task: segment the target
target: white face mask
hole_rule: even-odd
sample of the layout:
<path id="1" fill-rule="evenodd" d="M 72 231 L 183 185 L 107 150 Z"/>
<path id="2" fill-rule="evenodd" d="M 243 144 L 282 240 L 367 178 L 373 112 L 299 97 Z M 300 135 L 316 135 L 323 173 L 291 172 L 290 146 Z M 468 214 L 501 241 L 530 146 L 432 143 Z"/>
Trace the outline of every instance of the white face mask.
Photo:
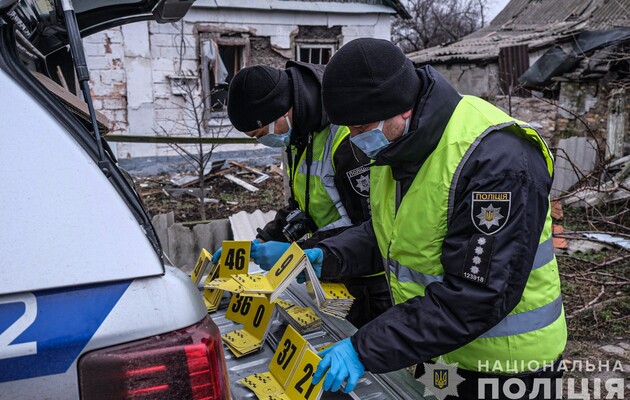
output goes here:
<path id="1" fill-rule="evenodd" d="M 268 133 L 265 135 L 257 138 L 258 142 L 269 147 L 274 147 L 278 148 L 287 147 L 290 142 L 290 136 L 292 131 L 292 127 L 289 119 L 287 115 L 284 115 L 286 121 L 289 128 L 288 131 L 282 134 L 277 134 L 274 132 L 275 128 L 275 121 L 271 122 L 268 127 Z"/>

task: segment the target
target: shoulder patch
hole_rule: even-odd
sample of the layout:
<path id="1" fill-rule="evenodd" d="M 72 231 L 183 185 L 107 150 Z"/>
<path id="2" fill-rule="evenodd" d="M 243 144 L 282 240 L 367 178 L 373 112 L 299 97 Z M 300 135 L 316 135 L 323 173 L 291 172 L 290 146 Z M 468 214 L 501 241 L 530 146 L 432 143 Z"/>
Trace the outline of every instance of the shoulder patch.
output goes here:
<path id="1" fill-rule="evenodd" d="M 472 192 L 471 217 L 473 224 L 481 233 L 491 235 L 502 229 L 507 223 L 509 219 L 511 204 L 511 192 Z"/>
<path id="2" fill-rule="evenodd" d="M 471 240 L 469 241 L 463 268 L 461 275 L 463 278 L 479 284 L 487 285 L 488 276 L 495 237 L 488 235 L 483 235 L 477 234 L 472 236 Z"/>
<path id="3" fill-rule="evenodd" d="M 350 171 L 346 172 L 347 177 L 351 186 L 356 193 L 364 197 L 369 197 L 370 187 L 369 166 L 361 166 Z"/>

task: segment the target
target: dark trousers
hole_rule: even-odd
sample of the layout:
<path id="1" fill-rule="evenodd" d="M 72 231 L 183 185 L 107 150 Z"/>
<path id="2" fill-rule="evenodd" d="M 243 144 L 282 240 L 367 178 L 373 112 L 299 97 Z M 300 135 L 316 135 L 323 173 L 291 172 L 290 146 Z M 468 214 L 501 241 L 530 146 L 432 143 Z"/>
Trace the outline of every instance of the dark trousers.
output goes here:
<path id="1" fill-rule="evenodd" d="M 515 399 L 552 400 L 556 400 L 556 379 L 561 379 L 564 371 L 558 371 L 562 358 L 562 357 L 555 361 L 553 367 L 530 372 L 515 374 L 496 374 L 457 369 L 457 374 L 466 379 L 457 386 L 458 397 L 447 396 L 446 400 L 486 400 L 495 399 L 502 400 Z M 491 379 L 498 391 L 492 392 L 490 384 L 484 385 L 484 392 L 480 394 L 479 379 Z M 510 396 L 509 399 L 504 391 L 504 386 L 505 382 L 513 378 L 518 378 L 523 384 L 514 384 L 508 388 Z M 424 365 L 418 364 L 416 369 L 415 376 L 417 378 L 424 375 Z M 525 393 L 520 397 L 516 397 L 512 396 L 518 392 L 519 387 L 525 386 Z M 545 386 L 550 389 L 546 393 L 541 383 L 546 380 Z M 536 397 L 529 397 L 534 392 L 538 393 Z"/>
<path id="2" fill-rule="evenodd" d="M 384 274 L 375 276 L 355 278 L 344 280 L 344 284 L 355 299 L 346 319 L 353 324 L 358 329 L 384 312 L 392 306 L 391 297 L 388 284 Z"/>

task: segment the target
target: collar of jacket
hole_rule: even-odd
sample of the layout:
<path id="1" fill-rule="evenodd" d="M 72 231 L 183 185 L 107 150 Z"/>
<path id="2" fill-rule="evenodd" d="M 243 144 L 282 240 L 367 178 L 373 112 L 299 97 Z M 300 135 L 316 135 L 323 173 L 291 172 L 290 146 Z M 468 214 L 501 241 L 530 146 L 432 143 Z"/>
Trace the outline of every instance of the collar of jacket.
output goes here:
<path id="1" fill-rule="evenodd" d="M 321 81 L 324 69 L 324 65 L 317 65 L 293 61 L 289 61 L 286 66 L 286 70 L 292 82 L 293 90 L 293 128 L 291 138 L 291 144 L 299 148 L 303 148 L 306 144 L 308 134 L 312 132 L 318 132 L 328 125 L 328 120 L 321 101 Z"/>
<path id="2" fill-rule="evenodd" d="M 397 139 L 375 159 L 375 165 L 391 165 L 394 179 L 398 181 L 403 181 L 403 187 L 405 182 L 413 179 L 424 162 L 436 147 L 451 116 L 462 97 L 437 71 L 430 66 L 425 66 L 416 70 L 422 84 L 411 118 L 410 129 L 408 133 Z"/>

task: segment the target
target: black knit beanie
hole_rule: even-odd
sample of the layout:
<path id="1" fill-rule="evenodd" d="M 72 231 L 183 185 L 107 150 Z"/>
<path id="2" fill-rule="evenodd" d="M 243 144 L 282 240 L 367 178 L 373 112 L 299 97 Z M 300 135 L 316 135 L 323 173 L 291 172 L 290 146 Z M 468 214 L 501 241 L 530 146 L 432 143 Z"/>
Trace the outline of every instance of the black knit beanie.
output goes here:
<path id="1" fill-rule="evenodd" d="M 292 105 L 292 90 L 288 74 L 283 70 L 261 65 L 241 69 L 234 77 L 229 85 L 227 110 L 230 121 L 237 130 L 244 132 L 255 130 L 276 120 L 288 111 Z"/>
<path id="2" fill-rule="evenodd" d="M 413 108 L 421 86 L 421 82 L 412 63 L 397 46 L 386 40 L 368 38 L 360 38 L 347 43 L 336 52 L 325 68 L 322 85 L 323 104 L 331 122 L 340 125 L 357 125 L 384 120 Z"/>

